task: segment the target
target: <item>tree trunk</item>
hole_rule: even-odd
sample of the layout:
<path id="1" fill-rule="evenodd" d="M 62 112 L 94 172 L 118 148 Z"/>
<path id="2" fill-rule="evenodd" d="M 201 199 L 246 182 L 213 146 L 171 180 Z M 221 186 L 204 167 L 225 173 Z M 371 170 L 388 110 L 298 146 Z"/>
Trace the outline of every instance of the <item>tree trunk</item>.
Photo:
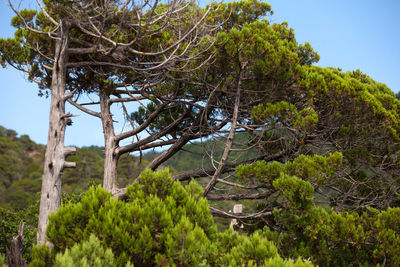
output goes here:
<path id="1" fill-rule="evenodd" d="M 65 100 L 66 102 L 65 91 L 66 65 L 68 58 L 67 51 L 68 43 L 69 25 L 62 23 L 60 30 L 60 38 L 56 40 L 54 63 L 52 72 L 51 97 L 49 124 L 48 141 L 45 154 L 40 203 L 38 228 L 37 237 L 37 245 L 45 243 L 51 247 L 51 243 L 46 238 L 46 231 L 48 223 L 48 218 L 50 214 L 58 209 L 60 202 L 62 175 L 63 169 L 67 167 L 75 167 L 75 163 L 65 161 L 65 156 L 75 153 L 75 148 L 64 147 L 64 137 L 67 119 L 72 115 L 65 113 Z"/>
<path id="2" fill-rule="evenodd" d="M 115 134 L 113 124 L 112 115 L 110 111 L 110 99 L 108 94 L 105 90 L 100 92 L 100 97 L 101 117 L 104 135 L 105 151 L 104 166 L 104 170 L 103 187 L 110 192 L 113 192 L 117 185 L 117 168 L 118 160 L 119 156 L 115 152 L 119 142 L 116 141 Z"/>
<path id="3" fill-rule="evenodd" d="M 23 238 L 24 223 L 21 223 L 18 230 L 18 235 L 14 237 L 13 238 L 11 242 L 11 246 L 9 251 L 7 247 L 6 249 L 7 259 L 7 265 L 10 267 L 25 267 L 26 263 L 22 256 L 23 256 L 23 250 L 24 236 Z"/>

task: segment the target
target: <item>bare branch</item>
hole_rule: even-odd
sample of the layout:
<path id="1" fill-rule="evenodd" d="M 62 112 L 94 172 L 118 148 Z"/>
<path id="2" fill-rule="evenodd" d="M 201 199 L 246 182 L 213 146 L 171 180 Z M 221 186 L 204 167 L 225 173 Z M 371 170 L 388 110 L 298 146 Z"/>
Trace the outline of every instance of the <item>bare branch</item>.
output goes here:
<path id="1" fill-rule="evenodd" d="M 208 194 L 207 197 L 208 200 L 232 200 L 236 201 L 246 199 L 264 199 L 269 196 L 270 196 L 273 191 L 265 191 L 260 193 L 254 194 L 245 193 L 243 194 Z"/>
<path id="2" fill-rule="evenodd" d="M 115 138 L 119 141 L 137 134 L 141 132 L 154 121 L 155 118 L 161 113 L 164 108 L 168 103 L 164 103 L 161 105 L 151 114 L 149 116 L 144 123 L 135 128 L 130 131 L 126 132 L 116 136 Z"/>
<path id="3" fill-rule="evenodd" d="M 136 143 L 117 148 L 115 152 L 115 155 L 121 155 L 121 154 L 129 152 L 134 151 L 143 145 L 149 143 L 158 139 L 164 136 L 170 132 L 186 117 L 187 113 L 186 111 L 183 115 L 182 115 L 172 123 L 159 132 L 144 139 Z"/>
<path id="4" fill-rule="evenodd" d="M 241 86 L 244 66 L 241 66 L 241 68 L 237 84 L 236 96 L 234 110 L 231 127 L 229 134 L 227 138 L 227 142 L 222 156 L 217 169 L 216 170 L 213 176 L 209 182 L 205 187 L 203 195 L 206 196 L 210 192 L 217 182 L 217 180 L 220 176 L 224 168 L 224 166 L 228 158 L 232 145 L 235 133 L 237 121 L 239 113 L 240 97 Z"/>
<path id="5" fill-rule="evenodd" d="M 210 210 L 212 214 L 218 216 L 227 218 L 238 219 L 254 219 L 273 215 L 273 211 L 269 210 L 263 210 L 259 212 L 250 214 L 242 214 L 226 212 L 213 207 L 210 207 Z"/>
<path id="6" fill-rule="evenodd" d="M 101 118 L 101 114 L 98 112 L 96 112 L 86 108 L 79 104 L 75 102 L 70 99 L 67 99 L 68 103 L 69 103 L 78 109 L 86 113 L 95 117 Z"/>

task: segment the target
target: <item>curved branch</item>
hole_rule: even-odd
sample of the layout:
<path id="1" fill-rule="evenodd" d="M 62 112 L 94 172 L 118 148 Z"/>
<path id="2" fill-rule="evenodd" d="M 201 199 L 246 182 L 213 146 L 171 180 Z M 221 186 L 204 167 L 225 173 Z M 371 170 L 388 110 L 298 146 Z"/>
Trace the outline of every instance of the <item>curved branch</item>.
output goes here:
<path id="1" fill-rule="evenodd" d="M 158 133 L 150 136 L 138 142 L 128 145 L 117 148 L 115 152 L 115 155 L 122 155 L 122 154 L 134 151 L 142 146 L 146 144 L 148 144 L 164 136 L 170 132 L 178 125 L 183 121 L 187 114 L 187 112 L 186 111 L 183 115 Z"/>
<path id="2" fill-rule="evenodd" d="M 44 8 L 39 0 L 36 0 L 36 1 L 40 8 L 43 13 L 47 19 L 49 19 L 51 23 L 53 23 L 57 28 L 59 25 L 59 23 L 54 20 L 48 13 L 45 8 Z"/>
<path id="3" fill-rule="evenodd" d="M 67 99 L 67 102 L 75 107 L 80 110 L 88 114 L 96 117 L 101 118 L 101 114 L 98 112 L 93 111 L 84 107 L 81 105 L 76 103 L 70 99 Z"/>
<path id="4" fill-rule="evenodd" d="M 115 137 L 116 140 L 119 141 L 137 134 L 144 130 L 151 122 L 153 122 L 156 117 L 161 113 L 163 109 L 168 103 L 163 103 L 152 113 L 150 115 L 146 120 L 145 122 L 130 131 L 120 134 Z"/>

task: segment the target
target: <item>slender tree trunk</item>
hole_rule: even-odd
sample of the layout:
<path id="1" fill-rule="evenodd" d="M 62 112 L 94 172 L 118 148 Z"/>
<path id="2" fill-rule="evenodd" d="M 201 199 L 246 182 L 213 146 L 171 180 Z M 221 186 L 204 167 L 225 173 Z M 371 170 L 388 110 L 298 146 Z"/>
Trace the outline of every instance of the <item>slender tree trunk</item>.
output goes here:
<path id="1" fill-rule="evenodd" d="M 234 104 L 233 116 L 231 124 L 231 128 L 227 138 L 226 145 L 222 156 L 218 166 L 213 176 L 205 188 L 203 194 L 206 197 L 208 193 L 212 190 L 217 183 L 220 176 L 223 172 L 226 163 L 230 154 L 235 134 L 237 121 L 239 112 L 240 98 L 240 94 L 243 75 L 243 67 L 241 67 L 238 80 L 236 91 L 235 106 Z"/>
<path id="2" fill-rule="evenodd" d="M 103 187 L 107 190 L 111 192 L 116 189 L 117 173 L 117 167 L 119 155 L 115 154 L 118 143 L 116 140 L 115 135 L 113 124 L 112 115 L 110 111 L 110 99 L 108 93 L 104 89 L 100 94 L 101 117 L 104 135 L 105 151 L 104 166 L 104 170 Z"/>
<path id="3" fill-rule="evenodd" d="M 67 167 L 75 167 L 75 163 L 65 161 L 66 156 L 75 152 L 75 148 L 64 147 L 64 137 L 67 119 L 70 115 L 65 113 L 65 99 L 66 101 L 65 91 L 66 65 L 68 58 L 67 51 L 68 43 L 69 25 L 62 23 L 60 30 L 60 38 L 56 40 L 55 55 L 52 73 L 50 114 L 49 119 L 49 124 L 48 141 L 46 149 L 43 172 L 38 225 L 37 240 L 38 245 L 45 243 L 51 247 L 51 243 L 46 238 L 46 231 L 48 223 L 48 218 L 50 214 L 58 209 L 60 202 L 62 175 L 63 169 Z"/>

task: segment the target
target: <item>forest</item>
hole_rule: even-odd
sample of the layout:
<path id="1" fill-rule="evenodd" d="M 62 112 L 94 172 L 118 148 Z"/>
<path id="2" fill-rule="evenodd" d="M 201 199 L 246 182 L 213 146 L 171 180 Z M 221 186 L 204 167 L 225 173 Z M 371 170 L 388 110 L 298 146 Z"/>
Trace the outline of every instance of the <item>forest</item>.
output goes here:
<path id="1" fill-rule="evenodd" d="M 37 9 L 20 9 L 9 1 L 9 6 L 16 13 L 11 23 L 15 30 L 14 38 L 0 38 L 0 63 L 26 74 L 29 81 L 37 84 L 39 96 L 50 98 L 48 142 L 46 146 L 37 144 L 28 136 L 0 126 L 0 266 L 332 266 L 400 266 L 400 102 L 391 89 L 358 70 L 344 72 L 338 68 L 316 66 L 319 56 L 309 43 L 299 44 L 287 22 L 274 24 L 272 7 L 266 2 L 251 0 L 223 3 L 211 2 L 204 7 L 187 0 L 156 1 L 76 0 L 65 1 L 47 0 L 37 3 Z M 104 147 L 66 147 L 63 141 L 76 115 L 67 109 L 71 107 L 102 122 Z M 124 118 L 124 131 L 116 131 L 115 106 Z M 243 204 L 243 210 L 236 212 L 233 206 Z"/>

